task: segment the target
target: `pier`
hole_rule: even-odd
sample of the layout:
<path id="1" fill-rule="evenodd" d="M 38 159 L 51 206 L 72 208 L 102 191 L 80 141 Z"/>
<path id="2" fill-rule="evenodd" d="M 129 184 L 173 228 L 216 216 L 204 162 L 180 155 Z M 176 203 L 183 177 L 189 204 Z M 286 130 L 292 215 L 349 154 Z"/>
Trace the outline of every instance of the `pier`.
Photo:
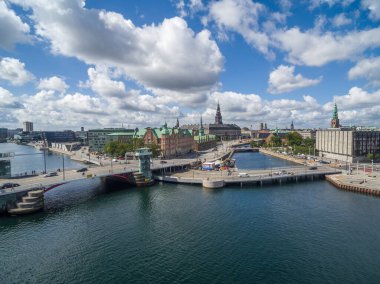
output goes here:
<path id="1" fill-rule="evenodd" d="M 215 188 L 231 185 L 237 185 L 244 186 L 248 185 L 261 186 L 268 184 L 280 184 L 284 183 L 323 179 L 328 175 L 339 173 L 335 170 L 325 167 L 321 167 L 311 171 L 308 167 L 297 166 L 295 167 L 266 169 L 264 170 L 244 170 L 244 174 L 235 171 L 229 174 L 225 171 L 207 171 L 193 170 L 164 175 L 154 175 L 155 179 L 159 181 L 176 183 L 202 185 L 206 187 Z"/>

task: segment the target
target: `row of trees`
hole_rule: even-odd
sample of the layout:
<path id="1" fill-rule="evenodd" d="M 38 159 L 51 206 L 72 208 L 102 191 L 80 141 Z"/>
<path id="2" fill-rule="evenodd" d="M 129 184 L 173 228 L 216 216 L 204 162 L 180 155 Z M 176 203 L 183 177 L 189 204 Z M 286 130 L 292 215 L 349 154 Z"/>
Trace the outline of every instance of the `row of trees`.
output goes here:
<path id="1" fill-rule="evenodd" d="M 304 139 L 298 132 L 294 131 L 286 134 L 282 139 L 279 135 L 275 134 L 272 136 L 268 142 L 261 145 L 260 144 L 259 142 L 254 141 L 251 143 L 253 147 L 261 146 L 266 147 L 284 147 L 284 146 L 288 147 L 292 149 L 293 154 L 309 154 L 312 148 L 314 153 L 315 145 L 315 139 L 307 138 Z M 285 142 L 282 142 L 284 138 Z"/>
<path id="2" fill-rule="evenodd" d="M 367 155 L 368 160 L 372 160 L 379 161 L 380 159 L 380 154 L 371 154 L 371 153 Z"/>
<path id="3" fill-rule="evenodd" d="M 113 157 L 117 157 L 124 156 L 126 152 L 134 152 L 136 149 L 146 147 L 151 149 L 152 155 L 153 157 L 157 157 L 160 155 L 161 151 L 159 145 L 155 144 L 145 144 L 143 139 L 141 138 L 134 138 L 126 142 L 122 142 L 114 141 L 108 142 L 105 146 L 105 153 Z"/>

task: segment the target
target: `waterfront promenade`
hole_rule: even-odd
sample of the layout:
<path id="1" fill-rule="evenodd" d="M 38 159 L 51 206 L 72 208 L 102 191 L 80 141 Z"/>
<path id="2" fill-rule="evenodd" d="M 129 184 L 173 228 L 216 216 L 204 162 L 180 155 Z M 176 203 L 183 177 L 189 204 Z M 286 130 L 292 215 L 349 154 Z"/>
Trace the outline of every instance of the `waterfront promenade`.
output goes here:
<path id="1" fill-rule="evenodd" d="M 211 171 L 191 170 L 162 175 L 157 175 L 156 179 L 167 182 L 187 184 L 195 184 L 204 185 L 205 181 L 217 184 L 219 183 L 221 186 L 231 184 L 258 184 L 262 185 L 268 183 L 275 183 L 290 182 L 305 180 L 323 179 L 327 175 L 338 173 L 335 169 L 331 169 L 327 167 L 318 167 L 317 169 L 311 170 L 307 167 L 297 166 L 292 167 L 288 167 L 254 170 L 246 170 L 240 172 L 236 170 L 228 172 L 226 171 Z"/>
<path id="2" fill-rule="evenodd" d="M 334 184 L 337 188 L 350 191 L 375 195 L 380 196 L 380 172 L 369 174 L 364 173 L 350 174 L 344 173 L 346 174 L 337 174 L 329 176 L 326 178 L 330 183 Z"/>

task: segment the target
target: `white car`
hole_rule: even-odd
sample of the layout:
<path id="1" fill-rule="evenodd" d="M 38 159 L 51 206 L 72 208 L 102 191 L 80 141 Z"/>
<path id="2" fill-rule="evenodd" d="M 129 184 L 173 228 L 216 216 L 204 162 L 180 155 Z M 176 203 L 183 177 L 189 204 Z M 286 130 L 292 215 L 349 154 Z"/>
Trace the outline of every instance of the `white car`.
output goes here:
<path id="1" fill-rule="evenodd" d="M 238 176 L 241 177 L 249 177 L 249 174 L 247 173 L 239 173 Z"/>
<path id="2" fill-rule="evenodd" d="M 59 175 L 55 172 L 50 172 L 46 174 L 45 173 L 44 177 L 49 177 L 55 176 Z"/>

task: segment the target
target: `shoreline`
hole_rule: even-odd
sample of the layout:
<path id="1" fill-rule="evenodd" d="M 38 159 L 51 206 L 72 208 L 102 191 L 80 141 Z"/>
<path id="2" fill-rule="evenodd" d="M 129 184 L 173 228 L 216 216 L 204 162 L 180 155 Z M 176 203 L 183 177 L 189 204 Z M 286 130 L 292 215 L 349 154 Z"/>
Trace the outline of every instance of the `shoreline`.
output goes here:
<path id="1" fill-rule="evenodd" d="M 380 187 L 372 187 L 380 184 L 380 178 L 372 177 L 367 177 L 367 184 L 364 178 L 354 179 L 356 178 L 348 175 L 338 174 L 330 175 L 326 176 L 326 180 L 332 184 L 337 188 L 343 190 L 376 196 L 380 196 Z M 372 183 L 377 183 L 375 184 L 371 186 Z"/>
<path id="2" fill-rule="evenodd" d="M 286 155 L 279 153 L 274 152 L 270 150 L 265 150 L 267 149 L 260 148 L 259 151 L 261 153 L 276 157 L 277 158 L 293 162 L 299 164 L 303 165 L 307 165 L 307 160 L 303 159 L 296 158 L 292 156 Z"/>

